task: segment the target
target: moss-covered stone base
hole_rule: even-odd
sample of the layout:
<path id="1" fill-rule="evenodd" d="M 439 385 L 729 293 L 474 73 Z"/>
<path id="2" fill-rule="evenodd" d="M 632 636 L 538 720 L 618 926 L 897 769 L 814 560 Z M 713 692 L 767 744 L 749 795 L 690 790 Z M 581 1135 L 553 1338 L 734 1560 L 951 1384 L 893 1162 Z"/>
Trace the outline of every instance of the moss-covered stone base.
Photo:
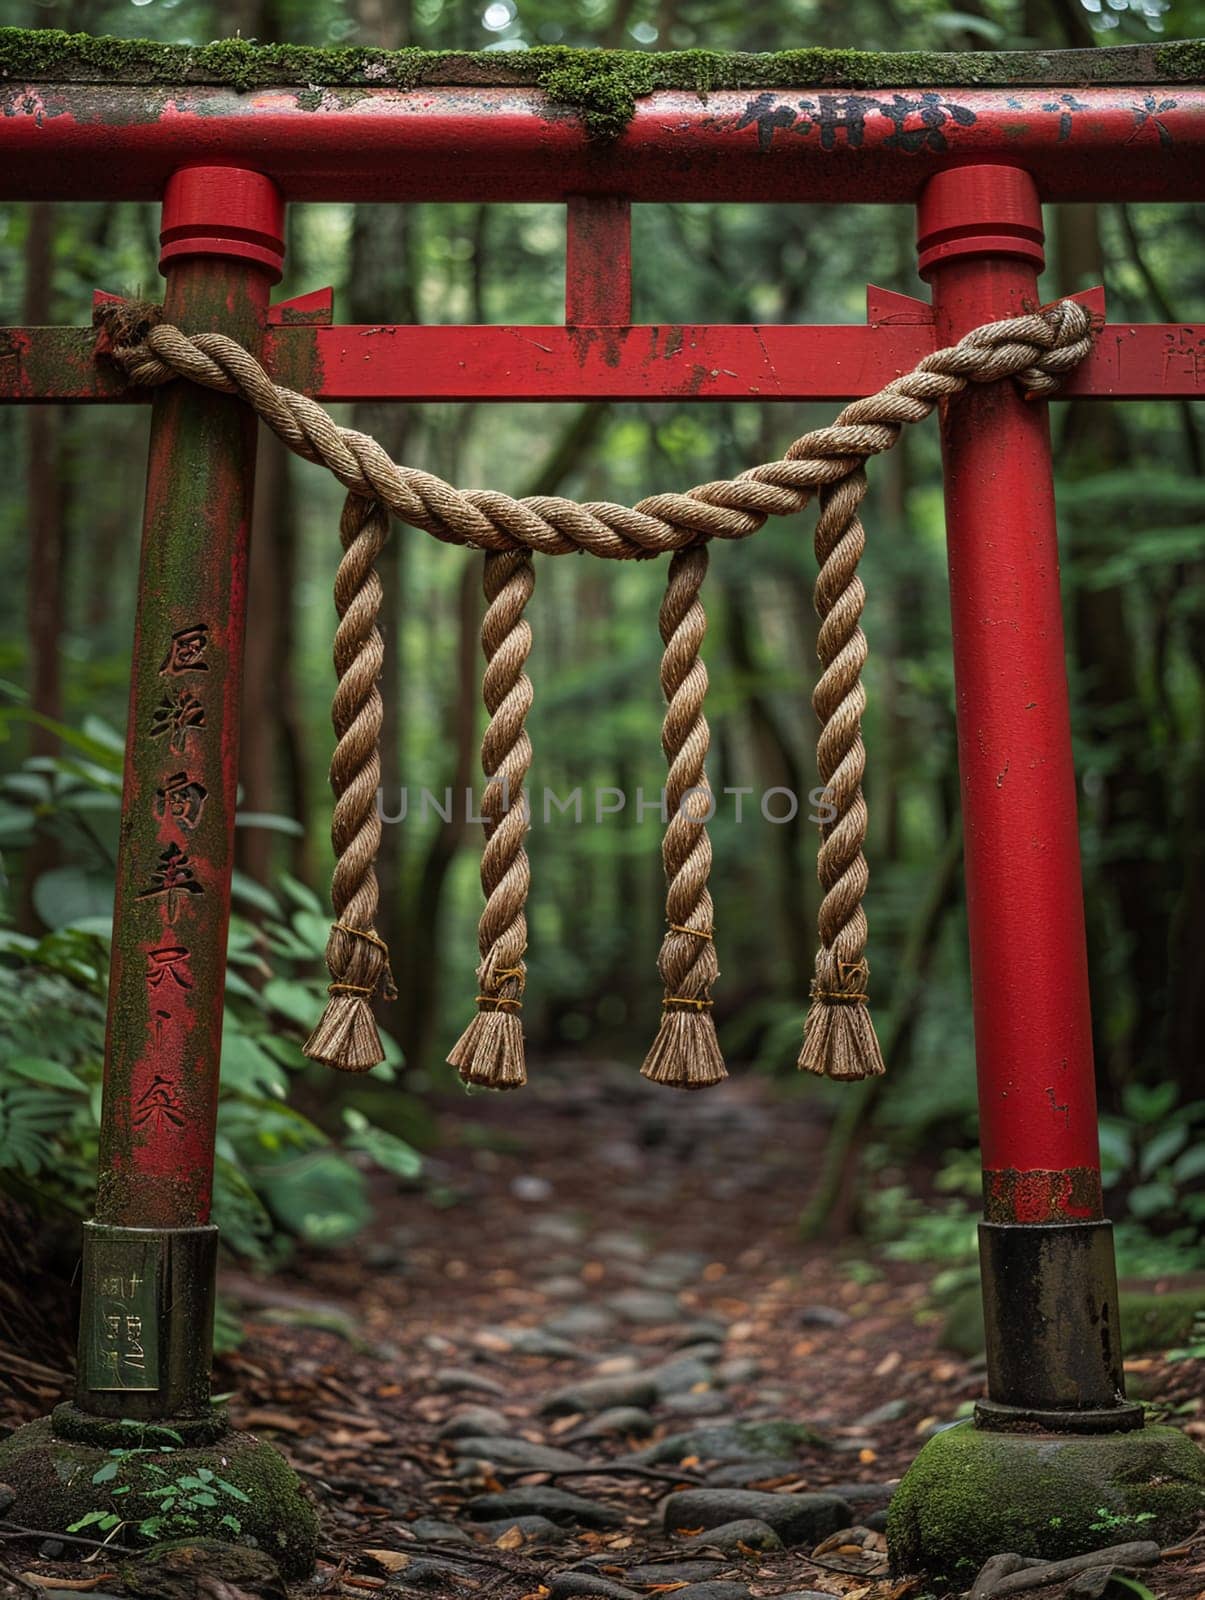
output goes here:
<path id="1" fill-rule="evenodd" d="M 259 1548 L 273 1558 L 286 1578 L 304 1577 L 313 1570 L 318 1540 L 318 1518 L 300 1480 L 276 1450 L 246 1433 L 232 1431 L 213 1444 L 164 1448 L 159 1430 L 143 1444 L 139 1429 L 130 1429 L 125 1448 L 116 1451 L 57 1436 L 48 1418 L 26 1425 L 0 1443 L 0 1480 L 15 1489 L 18 1497 L 5 1515 L 24 1526 L 62 1533 L 93 1511 L 116 1515 L 124 1523 L 115 1541 L 133 1548 L 180 1536 L 209 1537 Z M 163 1487 L 170 1484 L 184 1485 L 174 1507 L 165 1510 Z M 151 1517 L 161 1517 L 160 1526 L 148 1533 L 140 1533 L 138 1525 Z M 214 1486 L 198 1473 L 201 1468 L 222 1481 Z M 94 1478 L 103 1468 L 106 1474 L 98 1484 Z"/>
<path id="2" fill-rule="evenodd" d="M 1002 1551 L 1055 1560 L 1132 1539 L 1153 1539 L 1166 1545 L 1192 1530 L 1205 1507 L 1205 1456 L 1185 1435 L 1165 1426 L 1121 1434 L 1069 1435 L 988 1432 L 967 1421 L 937 1435 L 925 1445 L 892 1498 L 886 1534 L 894 1573 L 920 1573 L 940 1589 L 964 1590 L 985 1560 Z"/>

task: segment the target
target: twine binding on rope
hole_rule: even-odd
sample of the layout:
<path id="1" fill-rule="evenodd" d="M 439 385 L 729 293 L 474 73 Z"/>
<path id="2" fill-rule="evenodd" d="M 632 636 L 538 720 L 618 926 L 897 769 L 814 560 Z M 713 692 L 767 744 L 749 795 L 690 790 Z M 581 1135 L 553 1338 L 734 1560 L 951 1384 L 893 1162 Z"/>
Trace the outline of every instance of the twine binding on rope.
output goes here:
<path id="1" fill-rule="evenodd" d="M 975 329 L 869 396 L 846 407 L 831 426 L 805 434 L 778 460 L 690 491 L 650 496 L 632 507 L 456 489 L 436 476 L 395 463 L 373 438 L 338 426 L 317 402 L 277 384 L 238 342 L 216 332 L 185 336 L 154 307 L 125 306 L 101 315 L 102 344 L 133 384 L 157 386 L 179 377 L 243 398 L 294 453 L 325 465 L 349 490 L 340 578 L 358 538 L 384 539 L 383 509 L 447 542 L 472 546 L 512 559 L 504 581 L 513 582 L 533 552 L 633 559 L 677 551 L 665 602 L 682 607 L 681 622 L 663 630 L 668 706 L 663 740 L 670 769 L 696 767 L 705 796 L 706 723 L 700 705 L 707 676 L 696 656 L 703 612 L 689 622 L 705 562 L 705 540 L 749 538 L 772 515 L 796 515 L 818 493 L 822 504 L 816 533 L 820 676 L 813 700 L 819 718 L 818 765 L 836 813 L 822 831 L 817 870 L 822 887 L 818 953 L 799 1066 L 835 1078 L 860 1078 L 884 1071 L 868 1005 L 864 769 L 861 729 L 866 642 L 859 623 L 865 596 L 856 571 L 866 540 L 857 511 L 865 491 L 864 462 L 896 444 L 904 423 L 917 423 L 970 384 L 1015 379 L 1028 397 L 1045 397 L 1092 348 L 1092 319 L 1083 305 L 1069 300 Z M 306 1052 L 355 1071 L 382 1059 L 367 999 L 391 988 L 386 953 L 371 941 L 377 889 L 373 867 L 380 829 L 363 811 L 380 728 L 378 647 L 370 575 L 355 584 L 356 644 L 336 656 L 341 680 L 335 703 L 354 715 L 335 718 L 339 741 L 331 776 L 336 795 L 335 925 L 327 951 L 333 994 Z M 710 853 L 702 807 L 696 794 L 668 822 L 664 851 L 672 910 L 659 964 L 666 987 L 661 1030 L 642 1070 L 658 1081 L 701 1084 L 724 1077 L 706 992 L 717 975 L 706 882 Z M 521 1000 L 528 868 L 519 821 L 485 813 L 490 874 L 481 871 L 488 902 L 481 921 L 478 1013 L 449 1058 L 471 1082 L 522 1082 Z M 522 726 L 531 690 L 522 669 L 530 638 L 502 653 L 525 687 L 503 719 L 520 785 L 531 760 Z"/>
<path id="2" fill-rule="evenodd" d="M 640 1071 L 651 1081 L 682 1089 L 699 1089 L 727 1077 L 711 1012 L 711 987 L 719 974 L 713 927 L 713 907 L 708 885 L 712 856 L 706 824 L 715 810 L 705 767 L 710 737 L 703 706 L 709 675 L 699 653 L 707 624 L 699 593 L 710 560 L 705 545 L 673 554 L 659 620 L 663 648 L 661 683 L 667 707 L 662 729 L 662 745 L 668 765 L 663 861 L 667 883 L 667 930 L 657 964 L 665 988 L 660 1028 Z"/>
<path id="3" fill-rule="evenodd" d="M 481 882 L 486 901 L 478 926 L 479 951 L 477 1012 L 447 1057 L 465 1083 L 496 1089 L 516 1089 L 526 1083 L 524 1038 L 521 1017 L 527 935 L 525 905 L 531 876 L 524 841 L 529 822 L 524 783 L 531 761 L 531 746 L 525 723 L 533 698 L 532 684 L 524 669 L 531 646 L 531 628 L 523 613 L 534 589 L 534 567 L 528 551 L 486 554 L 483 584 L 487 605 L 480 633 L 486 661 L 482 692 L 490 719 L 482 742 L 482 764 L 487 782 L 482 802 L 485 842 L 481 865 Z"/>

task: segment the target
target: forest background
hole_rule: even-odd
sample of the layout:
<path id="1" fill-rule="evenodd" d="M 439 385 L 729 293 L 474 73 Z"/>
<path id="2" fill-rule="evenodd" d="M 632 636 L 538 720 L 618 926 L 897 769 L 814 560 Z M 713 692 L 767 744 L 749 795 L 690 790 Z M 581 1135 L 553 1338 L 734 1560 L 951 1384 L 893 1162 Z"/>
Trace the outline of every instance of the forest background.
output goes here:
<path id="1" fill-rule="evenodd" d="M 386 1012 L 391 1062 L 370 1080 L 335 1080 L 304 1063 L 298 1047 L 323 1000 L 334 575 L 339 485 L 263 437 L 258 473 L 217 1201 L 227 1247 L 258 1262 L 350 1238 L 370 1216 L 366 1168 L 382 1166 L 401 1183 L 435 1183 L 433 1101 L 455 1084 L 442 1060 L 473 1005 L 479 831 L 458 799 L 447 821 L 419 796 L 478 786 L 480 559 L 397 525 L 385 558 L 384 809 L 409 815 L 384 829 L 382 922 L 402 998 Z M 757 796 L 814 789 L 814 566 L 806 517 L 716 551 L 707 588 L 713 786 L 752 788 L 741 823 L 724 800 L 712 826 L 722 976 L 714 1013 L 732 1070 L 764 1073 L 835 1121 L 829 1166 L 806 1223 L 970 1270 L 976 1178 L 973 1061 L 938 438 L 933 426 L 912 431 L 871 470 L 866 615 L 873 994 L 889 1057 L 889 1090 L 834 1088 L 793 1074 L 814 948 L 816 835 L 805 797 L 792 821 L 766 821 Z M 1186 402 L 1054 407 L 1066 617 L 1106 1173 L 1127 1271 L 1199 1266 L 1205 1207 L 1199 1067 L 1205 1042 L 1205 569 L 1202 413 Z M 0 588 L 0 821 L 5 909 L 0 935 L 0 1193 L 30 1225 L 9 1233 L 11 1250 L 73 1228 L 90 1203 L 147 411 L 122 407 L 1 410 L 0 544 L 9 578 Z M 635 1073 L 659 1017 L 655 961 L 664 915 L 659 818 L 633 801 L 660 791 L 659 566 L 542 561 L 532 604 L 535 788 L 585 792 L 585 819 L 535 816 L 526 1027 L 533 1064 L 623 1058 Z M 0 23 L 199 44 L 236 35 L 261 42 L 500 51 L 544 44 L 635 49 L 1049 49 L 1192 37 L 1205 32 L 1201 0 L 975 0 L 954 11 L 936 0 L 475 0 L 0 0 Z M 622 501 L 739 472 L 830 417 L 832 406 L 651 404 L 358 406 L 337 411 L 404 461 L 463 484 Z M 555 322 L 563 315 L 564 212 L 556 206 L 452 204 L 292 207 L 284 296 L 333 283 L 338 321 Z M 635 321 L 860 322 L 866 283 L 919 293 L 908 208 L 702 205 L 635 208 Z M 0 323 L 86 323 L 93 289 L 156 296 L 156 208 L 77 203 L 0 206 Z M 1199 207 L 1105 204 L 1048 207 L 1047 298 L 1105 282 L 1113 319 L 1170 322 L 1199 316 L 1205 292 L 1205 226 Z M 622 789 L 629 804 L 595 821 L 593 796 Z"/>

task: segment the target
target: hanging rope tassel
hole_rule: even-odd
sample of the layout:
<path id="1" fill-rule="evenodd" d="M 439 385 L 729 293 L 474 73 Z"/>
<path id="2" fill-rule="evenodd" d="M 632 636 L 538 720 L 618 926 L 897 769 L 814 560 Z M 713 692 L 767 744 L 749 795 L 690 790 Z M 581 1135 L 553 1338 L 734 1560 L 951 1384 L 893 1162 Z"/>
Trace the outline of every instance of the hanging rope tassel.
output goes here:
<path id="1" fill-rule="evenodd" d="M 661 740 L 669 768 L 666 795 L 668 819 L 663 844 L 669 930 L 663 940 L 658 965 L 664 988 L 662 1025 L 640 1071 L 649 1080 L 681 1089 L 698 1089 L 727 1077 L 712 1016 L 711 987 L 719 975 L 714 939 L 713 907 L 708 885 L 712 856 L 706 825 L 714 808 L 705 766 L 710 731 L 702 709 L 709 676 L 699 653 L 706 629 L 706 616 L 698 594 L 710 561 L 705 545 L 673 554 L 659 620 L 664 648 L 660 678 L 667 705 Z"/>
<path id="2" fill-rule="evenodd" d="M 479 951 L 477 1013 L 447 1057 L 464 1082 L 501 1090 L 521 1087 L 526 1081 L 521 1015 L 527 938 L 525 904 L 531 879 L 524 842 L 529 822 L 524 783 L 533 756 L 525 722 L 533 700 L 532 684 L 524 669 L 531 646 L 531 629 L 523 614 L 534 588 L 534 569 L 529 551 L 488 553 L 485 560 L 484 591 L 488 603 L 480 634 L 487 662 L 482 690 L 490 719 L 482 742 L 482 763 L 487 782 L 482 804 L 486 839 L 481 864 L 481 885 L 487 901 L 478 928 Z"/>
<path id="3" fill-rule="evenodd" d="M 339 528 L 344 554 L 336 574 L 334 594 L 339 621 L 334 644 L 334 660 L 338 681 L 331 709 L 337 740 L 329 776 L 335 798 L 331 834 L 336 857 L 331 894 L 335 916 L 326 950 L 330 997 L 320 1021 L 303 1047 L 306 1056 L 346 1072 L 365 1072 L 385 1059 L 370 1002 L 377 993 L 395 999 L 387 947 L 374 928 L 379 895 L 375 864 L 381 840 L 381 821 L 376 801 L 381 779 L 379 744 L 383 712 L 378 684 L 383 662 L 383 641 L 377 625 L 383 589 L 374 564 L 388 536 L 388 516 L 380 503 L 352 493 L 346 499 Z"/>
<path id="4" fill-rule="evenodd" d="M 824 893 L 818 916 L 820 942 L 799 1068 L 836 1079 L 854 1080 L 883 1074 L 885 1068 L 868 1005 L 867 920 L 862 905 L 868 882 L 868 867 L 863 851 L 867 828 L 867 810 L 861 786 L 866 762 L 860 724 L 867 703 L 861 675 L 867 656 L 867 641 L 859 624 L 866 596 L 857 568 L 865 546 L 865 533 L 857 510 L 866 491 L 866 474 L 859 468 L 838 484 L 822 491 L 814 544 L 820 569 L 815 588 L 815 606 L 821 621 L 817 650 L 823 668 L 812 701 L 822 726 L 817 745 L 818 768 L 834 817 L 823 825 L 818 858 L 818 876 Z"/>

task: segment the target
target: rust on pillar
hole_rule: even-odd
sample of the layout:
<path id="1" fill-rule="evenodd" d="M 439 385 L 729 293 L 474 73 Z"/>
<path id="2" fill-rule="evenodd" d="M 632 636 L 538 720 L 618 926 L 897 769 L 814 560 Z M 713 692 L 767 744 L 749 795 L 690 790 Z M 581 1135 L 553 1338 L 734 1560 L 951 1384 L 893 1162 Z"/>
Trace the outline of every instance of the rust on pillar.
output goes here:
<path id="1" fill-rule="evenodd" d="M 95 1222 L 87 1228 L 78 1402 L 88 1412 L 143 1417 L 198 1415 L 208 1407 L 215 1230 L 209 1227 L 233 848 L 248 542 L 255 461 L 255 419 L 239 401 L 187 383 L 172 383 L 157 391 L 153 402 L 125 764 Z M 182 170 L 169 181 L 164 199 L 161 268 L 167 280 L 164 317 L 186 331 L 221 330 L 256 351 L 283 256 L 283 205 L 272 183 L 252 171 L 203 167 Z"/>

